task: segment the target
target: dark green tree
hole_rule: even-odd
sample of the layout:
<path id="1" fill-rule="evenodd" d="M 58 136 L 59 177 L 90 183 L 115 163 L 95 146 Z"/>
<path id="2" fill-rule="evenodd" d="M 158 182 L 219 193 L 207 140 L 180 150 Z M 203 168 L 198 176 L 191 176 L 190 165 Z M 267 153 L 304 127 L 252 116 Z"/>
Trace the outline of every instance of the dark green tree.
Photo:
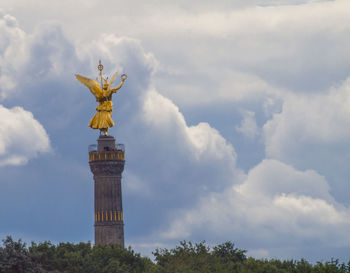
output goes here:
<path id="1" fill-rule="evenodd" d="M 33 261 L 29 255 L 28 250 L 25 243 L 20 240 L 14 241 L 11 236 L 7 236 L 3 241 L 3 247 L 0 247 L 0 272 L 9 273 L 36 273 L 43 272 L 40 267 Z"/>
<path id="2" fill-rule="evenodd" d="M 47 242 L 37 244 L 33 242 L 29 248 L 20 240 L 14 241 L 9 235 L 0 247 L 0 273 L 117 273 L 242 273 L 350 273 L 350 263 L 341 263 L 336 259 L 326 262 L 319 262 L 313 265 L 303 259 L 299 260 L 258 259 L 246 257 L 246 251 L 236 248 L 232 242 L 227 242 L 210 248 L 205 242 L 195 243 L 183 241 L 173 249 L 157 249 L 153 252 L 155 259 L 155 263 L 148 258 L 134 252 L 130 247 L 126 249 L 113 245 L 105 246 L 92 246 L 90 242 L 86 243 L 61 243 L 57 245 Z"/>
<path id="3" fill-rule="evenodd" d="M 189 273 L 200 272 L 204 273 L 209 272 L 238 272 L 243 263 L 246 259 L 245 255 L 246 251 L 235 248 L 233 243 L 229 242 L 213 247 L 212 249 L 203 242 L 194 244 L 190 242 L 182 241 L 180 245 L 170 250 L 166 249 L 156 249 L 153 254 L 157 263 L 159 272 L 184 272 Z"/>

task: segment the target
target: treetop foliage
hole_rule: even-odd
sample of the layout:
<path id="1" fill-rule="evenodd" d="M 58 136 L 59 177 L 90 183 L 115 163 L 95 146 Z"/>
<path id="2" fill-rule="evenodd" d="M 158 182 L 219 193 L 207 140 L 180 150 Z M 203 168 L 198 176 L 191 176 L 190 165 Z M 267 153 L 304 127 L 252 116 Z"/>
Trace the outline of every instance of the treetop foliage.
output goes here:
<path id="1" fill-rule="evenodd" d="M 136 253 L 131 248 L 123 249 L 113 245 L 105 246 L 92 246 L 90 242 L 86 243 L 60 243 L 56 245 L 46 241 L 38 244 L 32 242 L 30 247 L 20 240 L 14 241 L 9 235 L 0 247 L 0 273 L 95 273 L 193 273 L 224 273 L 228 272 L 243 273 L 350 273 L 350 262 L 345 264 L 333 259 L 328 262 L 312 264 L 303 259 L 299 260 L 256 259 L 246 256 L 246 250 L 237 249 L 231 241 L 210 248 L 205 242 L 195 243 L 183 241 L 173 249 L 156 249 L 153 253 L 155 261 Z"/>

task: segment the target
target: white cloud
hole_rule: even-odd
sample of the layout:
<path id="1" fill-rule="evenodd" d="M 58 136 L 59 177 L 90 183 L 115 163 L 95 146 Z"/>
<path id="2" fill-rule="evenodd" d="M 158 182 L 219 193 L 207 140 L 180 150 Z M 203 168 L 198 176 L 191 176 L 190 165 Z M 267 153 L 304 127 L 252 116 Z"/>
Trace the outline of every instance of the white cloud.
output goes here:
<path id="1" fill-rule="evenodd" d="M 172 141 L 172 145 L 175 145 L 177 149 L 184 149 L 191 158 L 191 156 L 197 161 L 211 161 L 216 160 L 225 161 L 227 165 L 231 165 L 235 169 L 236 159 L 236 154 L 232 145 L 227 142 L 220 134 L 218 131 L 213 128 L 207 123 L 200 123 L 194 126 L 187 126 L 184 116 L 180 112 L 177 106 L 170 100 L 161 95 L 155 91 L 151 91 L 146 96 L 143 108 L 144 118 L 148 124 L 152 126 L 156 131 L 166 135 Z"/>
<path id="2" fill-rule="evenodd" d="M 16 87 L 17 82 L 19 79 L 18 71 L 28 58 L 27 55 L 25 43 L 26 35 L 23 30 L 20 29 L 15 18 L 7 14 L 2 14 L 0 11 L 0 33 L 2 34 L 0 44 L 0 97 L 5 98 L 8 92 Z"/>
<path id="3" fill-rule="evenodd" d="M 145 50 L 141 44 L 140 40 L 128 37 L 129 36 L 117 36 L 114 34 L 109 34 L 103 33 L 98 35 L 98 37 L 90 40 L 89 43 L 77 44 L 77 53 L 80 59 L 84 61 L 89 60 L 90 72 L 96 73 L 96 59 L 102 59 L 106 69 L 115 70 L 119 72 L 128 73 L 136 78 L 140 76 L 133 82 L 143 83 L 142 79 L 147 75 L 147 81 L 155 71 L 158 65 L 158 61 L 151 52 Z M 147 85 L 146 86 L 138 87 L 143 91 L 147 91 Z"/>
<path id="4" fill-rule="evenodd" d="M 76 8 L 66 9 L 66 1 L 53 4 L 38 0 L 31 11 L 32 16 L 28 16 L 28 7 L 24 8 L 20 1 L 9 1 L 6 6 L 23 21 L 22 27 L 29 28 L 44 23 L 53 18 L 61 23 L 66 33 L 78 44 L 85 44 L 89 41 L 98 39 L 101 33 L 116 33 L 120 36 L 137 37 L 147 49 L 155 53 L 157 58 L 162 64 L 162 68 L 156 77 L 158 86 L 162 82 L 161 92 L 181 105 L 195 104 L 200 105 L 203 101 L 250 98 L 258 92 L 265 94 L 273 93 L 275 86 L 302 91 L 323 87 L 343 78 L 350 62 L 347 52 L 348 37 L 346 27 L 349 23 L 349 1 L 283 1 L 284 6 L 279 5 L 280 1 L 264 1 L 269 7 L 259 7 L 260 1 L 219 1 L 215 3 L 179 3 L 175 5 L 164 2 L 153 1 L 147 4 L 134 1 L 120 5 L 116 2 L 101 6 L 95 1 L 89 1 L 82 6 L 78 1 L 71 5 Z M 178 76 L 170 75 L 171 71 L 181 72 Z M 86 27 L 86 18 L 89 18 L 89 28 Z M 297 2 L 305 4 L 301 5 L 291 5 Z M 58 14 L 57 9 L 66 11 Z M 100 13 L 94 12 L 98 6 Z M 42 9 L 33 8 L 39 5 Z"/>
<path id="5" fill-rule="evenodd" d="M 0 166 L 11 165 L 21 165 L 26 163 L 29 159 L 34 158 L 40 153 L 48 152 L 51 150 L 49 138 L 44 128 L 38 121 L 34 119 L 33 114 L 20 107 L 16 107 L 8 109 L 0 105 Z"/>
<path id="6" fill-rule="evenodd" d="M 304 195 L 330 200 L 332 199 L 328 192 L 329 191 L 329 187 L 325 178 L 321 176 L 314 171 L 310 170 L 304 171 L 299 171 L 290 166 L 275 160 L 265 160 L 249 171 L 248 177 L 246 181 L 235 189 L 238 192 L 243 196 L 250 198 L 252 196 L 262 199 L 267 197 L 272 198 L 277 195 L 287 194 Z"/>
<path id="7" fill-rule="evenodd" d="M 242 184 L 230 187 L 221 193 L 213 193 L 203 198 L 193 209 L 185 210 L 178 213 L 176 219 L 169 224 L 169 230 L 161 234 L 165 238 L 172 239 L 204 237 L 208 240 L 230 240 L 249 237 L 249 248 L 258 249 L 263 245 L 270 247 L 262 252 L 272 255 L 280 255 L 272 250 L 278 248 L 283 237 L 286 253 L 288 248 L 298 247 L 300 252 L 304 251 L 300 244 L 302 240 L 319 240 L 329 246 L 349 246 L 350 241 L 345 239 L 349 222 L 350 209 L 336 202 L 329 193 L 329 187 L 326 180 L 314 171 L 299 171 L 292 167 L 275 160 L 265 160 L 249 172 L 246 178 L 242 180 Z"/>
<path id="8" fill-rule="evenodd" d="M 266 123 L 263 128 L 266 154 L 267 158 L 274 158 L 302 169 L 309 168 L 314 169 L 327 177 L 330 181 L 337 196 L 342 196 L 347 183 L 343 183 L 345 177 L 348 172 L 348 165 L 350 152 L 349 148 L 350 130 L 350 80 L 348 79 L 342 85 L 333 88 L 326 93 L 321 94 L 301 95 L 291 95 L 285 98 L 281 112 L 273 115 L 273 118 Z"/>
<path id="9" fill-rule="evenodd" d="M 346 25 L 349 25 L 349 3 L 345 1 L 332 1 L 326 2 L 304 1 L 309 3 L 302 5 L 295 5 L 260 7 L 253 6 L 243 9 L 209 10 L 196 13 L 177 11 L 169 16 L 177 20 L 165 20 L 162 13 L 155 13 L 149 21 L 145 20 L 144 33 L 136 33 L 148 47 L 152 49 L 161 63 L 159 71 L 156 75 L 157 89 L 181 107 L 190 107 L 232 102 L 258 101 L 262 104 L 269 99 L 274 104 L 291 91 L 303 93 L 324 91 L 335 82 L 343 80 L 349 70 L 350 59 L 346 49 L 349 42 Z M 153 22 L 167 22 L 155 28 Z M 151 41 L 146 34 L 150 28 Z M 288 4 L 294 1 L 282 1 Z M 170 45 L 176 44 L 175 48 Z"/>
<path id="10" fill-rule="evenodd" d="M 340 0 L 327 2 L 303 1 L 304 5 L 295 5 L 279 6 L 275 1 L 268 1 L 269 7 L 258 7 L 259 1 L 220 1 L 214 5 L 206 3 L 187 5 L 176 4 L 176 7 L 164 2 L 138 3 L 135 8 L 135 2 L 121 6 L 116 2 L 101 6 L 101 14 L 94 11 L 98 4 L 94 0 L 82 5 L 75 3 L 80 9 L 65 10 L 64 14 L 57 14 L 57 10 L 67 6 L 60 2 L 53 5 L 38 1 L 45 9 L 32 9 L 32 17 L 20 16 L 20 20 L 31 21 L 28 25 L 45 24 L 51 18 L 59 19 L 64 29 L 79 47 L 78 53 L 82 44 L 90 44 L 91 39 L 97 41 L 101 33 L 116 33 L 122 37 L 137 37 L 147 49 L 155 53 L 157 58 L 162 64 L 156 76 L 158 90 L 181 106 L 210 104 L 216 102 L 251 100 L 257 97 L 264 101 L 267 96 L 277 99 L 287 89 L 308 91 L 312 88 L 323 86 L 334 82 L 334 77 L 342 80 L 350 62 L 346 49 L 348 42 L 345 25 L 349 25 L 349 2 Z M 103 52 L 108 46 L 100 43 L 102 57 L 111 58 L 117 55 L 122 58 L 127 55 Z M 7 5 L 14 8 L 12 12 L 21 14 L 25 12 L 20 2 L 12 2 Z M 106 43 L 120 38 L 102 39 Z M 286 4 L 295 4 L 295 1 L 282 1 Z M 91 22 L 86 29 L 86 17 Z M 106 16 L 115 14 L 118 9 L 118 16 Z M 57 62 L 68 58 L 57 58 Z M 329 77 L 336 70 L 336 75 Z M 41 22 L 36 20 L 35 13 Z M 133 16 L 139 20 L 132 20 Z M 316 80 L 317 72 L 320 76 Z M 242 9 L 242 4 L 247 7 Z"/>
<path id="11" fill-rule="evenodd" d="M 139 147 L 145 152 L 138 160 L 145 163 L 143 167 L 149 170 L 156 169 L 158 178 L 154 179 L 152 176 L 147 178 L 143 177 L 144 183 L 150 183 L 154 190 L 154 195 L 161 195 L 170 190 L 172 198 L 183 195 L 181 198 L 185 203 L 177 205 L 182 207 L 187 203 L 194 203 L 202 194 L 213 191 L 220 191 L 227 186 L 228 182 L 235 179 L 241 175 L 241 171 L 236 168 L 236 161 L 237 155 L 232 145 L 223 138 L 218 131 L 213 128 L 207 123 L 200 123 L 196 125 L 188 126 L 183 115 L 172 101 L 161 95 L 156 91 L 152 89 L 145 94 L 142 106 L 142 110 L 138 115 L 141 119 L 144 128 L 139 138 L 134 138 L 132 145 L 137 148 L 140 141 L 148 146 Z M 151 154 L 153 160 L 147 160 Z M 167 204 L 167 206 L 172 206 L 172 204 Z"/>
<path id="12" fill-rule="evenodd" d="M 6 14 L 0 13 L 0 32 L 2 37 L 0 44 L 0 94 L 1 98 L 6 99 L 25 94 L 26 90 L 32 86 L 49 79 L 54 79 L 62 81 L 64 76 L 76 66 L 77 60 L 74 48 L 64 36 L 61 26 L 57 24 L 43 24 L 38 26 L 33 33 L 29 34 L 25 33 L 13 16 Z"/>
<path id="13" fill-rule="evenodd" d="M 282 147 L 289 148 L 285 143 L 301 142 L 333 143 L 345 141 L 350 138 L 350 131 L 349 127 L 350 123 L 350 79 L 348 79 L 339 87 L 333 88 L 328 92 L 324 94 L 304 95 L 291 95 L 285 98 L 283 106 L 282 112 L 274 115 L 272 120 L 266 123 L 264 127 L 266 138 L 266 149 L 268 156 L 279 158 L 277 150 Z"/>
<path id="14" fill-rule="evenodd" d="M 243 111 L 243 118 L 240 125 L 235 127 L 238 132 L 240 132 L 249 138 L 253 139 L 255 137 L 259 134 L 259 129 L 256 122 L 255 117 L 255 113 L 251 111 Z"/>

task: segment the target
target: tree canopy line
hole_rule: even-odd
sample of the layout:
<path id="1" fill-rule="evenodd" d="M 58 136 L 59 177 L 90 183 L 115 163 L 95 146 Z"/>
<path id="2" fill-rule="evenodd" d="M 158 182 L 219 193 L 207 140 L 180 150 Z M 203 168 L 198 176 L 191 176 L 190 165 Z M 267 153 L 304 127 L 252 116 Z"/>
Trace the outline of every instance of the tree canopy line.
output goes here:
<path id="1" fill-rule="evenodd" d="M 232 273 L 304 273 L 350 273 L 350 262 L 346 264 L 333 259 L 327 262 L 319 262 L 312 264 L 303 259 L 299 260 L 257 259 L 246 256 L 246 250 L 237 249 L 231 241 L 210 248 L 205 242 L 194 243 L 183 241 L 173 249 L 156 249 L 153 253 L 154 261 L 135 252 L 131 248 L 123 249 L 113 245 L 107 246 L 94 246 L 90 243 L 61 243 L 57 245 L 47 242 L 37 244 L 33 242 L 28 246 L 21 240 L 16 241 L 8 235 L 0 247 L 0 273 L 76 273 L 198 273 Z"/>

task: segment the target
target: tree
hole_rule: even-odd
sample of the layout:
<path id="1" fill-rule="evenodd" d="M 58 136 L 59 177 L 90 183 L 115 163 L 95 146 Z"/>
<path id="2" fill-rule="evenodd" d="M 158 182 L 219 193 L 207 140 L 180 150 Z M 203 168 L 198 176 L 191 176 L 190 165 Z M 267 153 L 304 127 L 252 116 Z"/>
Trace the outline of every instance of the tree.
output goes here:
<path id="1" fill-rule="evenodd" d="M 36 273 L 45 272 L 38 265 L 34 263 L 29 255 L 28 249 L 26 248 L 26 244 L 19 240 L 16 243 L 11 236 L 7 236 L 3 241 L 4 247 L 0 247 L 0 272 L 13 273 L 23 272 L 24 273 Z"/>

